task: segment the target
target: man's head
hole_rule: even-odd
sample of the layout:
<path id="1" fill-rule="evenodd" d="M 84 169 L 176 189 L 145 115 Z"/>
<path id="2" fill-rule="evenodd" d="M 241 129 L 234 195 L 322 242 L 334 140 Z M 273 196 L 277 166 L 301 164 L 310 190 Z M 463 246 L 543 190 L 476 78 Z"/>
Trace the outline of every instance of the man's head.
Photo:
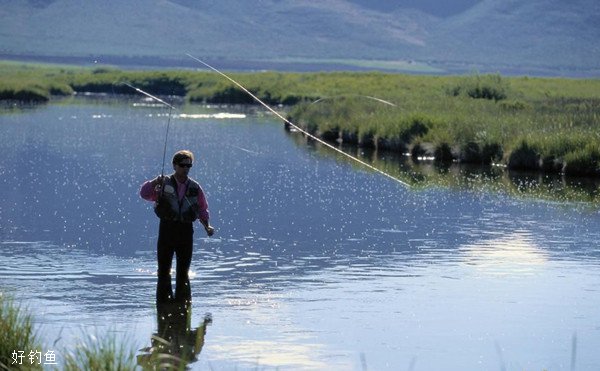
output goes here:
<path id="1" fill-rule="evenodd" d="M 180 150 L 174 154 L 172 161 L 173 165 L 176 165 L 180 163 L 184 160 L 189 159 L 189 163 L 192 163 L 194 159 L 194 156 L 192 152 L 188 150 Z"/>
<path id="2" fill-rule="evenodd" d="M 193 153 L 188 150 L 180 150 L 174 154 L 172 161 L 174 170 L 175 170 L 175 174 L 186 178 L 193 163 L 194 157 Z"/>

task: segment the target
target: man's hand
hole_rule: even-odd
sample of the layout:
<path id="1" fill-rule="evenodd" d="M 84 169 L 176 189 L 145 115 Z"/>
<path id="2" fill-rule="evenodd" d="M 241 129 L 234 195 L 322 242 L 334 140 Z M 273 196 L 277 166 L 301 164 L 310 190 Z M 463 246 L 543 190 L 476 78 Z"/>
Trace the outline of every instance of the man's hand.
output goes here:
<path id="1" fill-rule="evenodd" d="M 164 184 L 169 178 L 168 176 L 161 176 L 159 175 L 151 181 L 154 186 L 156 186 Z"/>
<path id="2" fill-rule="evenodd" d="M 206 225 L 205 228 L 207 235 L 210 237 L 214 234 L 215 230 L 212 226 L 208 225 Z"/>

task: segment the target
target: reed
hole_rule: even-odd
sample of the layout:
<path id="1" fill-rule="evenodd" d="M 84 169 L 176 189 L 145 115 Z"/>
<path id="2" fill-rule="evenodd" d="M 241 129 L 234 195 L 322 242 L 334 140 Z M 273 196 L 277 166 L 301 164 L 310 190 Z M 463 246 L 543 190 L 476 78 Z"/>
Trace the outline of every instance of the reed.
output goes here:
<path id="1" fill-rule="evenodd" d="M 292 73 L 260 72 L 256 73 L 231 73 L 231 77 L 269 105 L 285 105 L 291 119 L 309 132 L 336 143 L 340 141 L 359 146 L 404 153 L 416 147 L 428 156 L 443 155 L 444 159 L 470 163 L 500 163 L 510 167 L 587 176 L 600 176 L 600 168 L 597 153 L 600 142 L 600 79 L 506 77 L 498 75 L 434 76 L 393 74 L 376 72 Z M 155 95 L 182 95 L 191 103 L 255 104 L 250 97 L 233 84 L 208 71 L 126 71 L 108 67 L 86 68 L 34 65 L 3 62 L 0 66 L 0 99 L 13 99 L 46 101 L 56 94 L 62 95 L 85 91 L 118 94 L 137 94 L 122 82 L 127 82 Z M 532 161 L 517 161 L 524 152 L 524 143 L 532 150 Z M 393 107 L 364 97 L 370 96 L 393 102 Z"/>
<path id="2" fill-rule="evenodd" d="M 89 370 L 122 371 L 135 370 L 137 365 L 134 350 L 126 345 L 128 342 L 118 342 L 115 335 L 96 336 L 88 334 L 80 344 L 76 345 L 74 350 L 66 353 L 64 364 L 62 369 L 68 371 Z"/>
<path id="3" fill-rule="evenodd" d="M 5 370 L 14 369 L 13 352 L 23 351 L 26 358 L 31 350 L 42 350 L 33 325 L 33 318 L 26 310 L 11 297 L 1 292 L 0 293 L 0 369 Z M 29 364 L 27 369 L 41 369 L 41 366 L 33 365 Z"/>
<path id="4" fill-rule="evenodd" d="M 42 370 L 45 364 L 43 357 L 44 348 L 37 336 L 34 326 L 33 316 L 11 297 L 0 292 L 0 370 Z M 93 370 L 98 371 L 103 370 L 110 371 L 117 370 L 124 371 L 138 369 L 135 357 L 135 350 L 129 346 L 127 341 L 118 342 L 116 336 L 112 335 L 95 336 L 87 334 L 84 340 L 71 351 L 57 351 L 57 363 L 55 369 L 68 370 Z M 40 351 L 39 358 L 32 360 L 29 357 L 31 352 Z M 20 351 L 24 353 L 22 358 L 15 357 Z M 59 355 L 65 354 L 64 358 Z"/>

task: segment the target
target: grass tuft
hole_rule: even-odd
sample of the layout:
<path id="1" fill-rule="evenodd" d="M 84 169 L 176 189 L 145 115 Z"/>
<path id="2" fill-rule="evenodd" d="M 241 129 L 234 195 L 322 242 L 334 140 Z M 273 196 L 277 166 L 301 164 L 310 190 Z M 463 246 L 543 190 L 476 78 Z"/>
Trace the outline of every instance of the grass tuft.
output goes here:
<path id="1" fill-rule="evenodd" d="M 41 349 L 37 335 L 33 328 L 33 321 L 32 317 L 21 305 L 16 303 L 13 298 L 0 292 L 0 369 L 13 369 L 13 352 L 18 351 L 28 352 L 31 350 L 36 350 Z M 41 366 L 36 368 L 34 364 L 31 369 L 41 369 Z"/>
<path id="2" fill-rule="evenodd" d="M 119 343 L 114 335 L 107 335 L 100 337 L 92 335 L 87 335 L 87 337 L 70 352 L 66 354 L 63 370 L 70 371 L 86 370 L 127 371 L 136 369 L 135 352 L 126 346 L 123 342 Z"/>

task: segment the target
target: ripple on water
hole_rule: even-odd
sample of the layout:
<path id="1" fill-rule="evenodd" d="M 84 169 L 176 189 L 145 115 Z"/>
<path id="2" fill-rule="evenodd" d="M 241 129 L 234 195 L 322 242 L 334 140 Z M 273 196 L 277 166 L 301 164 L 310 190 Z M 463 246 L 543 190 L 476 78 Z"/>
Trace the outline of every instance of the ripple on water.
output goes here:
<path id="1" fill-rule="evenodd" d="M 199 149 L 200 171 L 218 227 L 217 238 L 197 238 L 191 272 L 195 309 L 215 311 L 215 321 L 203 353 L 207 370 L 215 359 L 226 359 L 244 365 L 287 368 L 352 369 L 362 351 L 371 369 L 400 368 L 418 355 L 418 367 L 425 369 L 490 369 L 497 365 L 493 344 L 494 339 L 511 346 L 510 358 L 518 361 L 564 354 L 563 343 L 576 328 L 587 343 L 577 350 L 578 356 L 596 361 L 598 340 L 598 331 L 589 328 L 597 315 L 599 217 L 562 207 L 461 190 L 406 190 L 374 174 L 357 169 L 268 125 L 211 117 L 181 118 L 173 128 L 176 145 Z M 156 326 L 153 299 L 156 281 L 156 224 L 147 205 L 139 200 L 137 187 L 150 173 L 159 171 L 156 148 L 161 148 L 166 117 L 152 107 L 118 108 L 99 106 L 58 107 L 50 105 L 16 119 L 4 116 L 2 130 L 15 141 L 2 141 L 5 196 L 1 209 L 0 285 L 14 288 L 33 306 L 42 323 L 57 329 L 72 324 L 114 326 L 142 336 L 146 345 Z M 489 362 L 474 366 L 478 355 L 491 353 Z M 55 197 L 42 197 L 38 189 L 48 189 Z M 25 176 L 32 180 L 24 184 L 11 181 Z M 27 166 L 12 166 L 28 156 Z M 528 368 L 552 368 L 538 363 Z M 73 162 L 73 155 L 87 160 Z M 57 122 L 58 117 L 77 117 Z M 115 196 L 114 187 L 125 191 Z"/>

